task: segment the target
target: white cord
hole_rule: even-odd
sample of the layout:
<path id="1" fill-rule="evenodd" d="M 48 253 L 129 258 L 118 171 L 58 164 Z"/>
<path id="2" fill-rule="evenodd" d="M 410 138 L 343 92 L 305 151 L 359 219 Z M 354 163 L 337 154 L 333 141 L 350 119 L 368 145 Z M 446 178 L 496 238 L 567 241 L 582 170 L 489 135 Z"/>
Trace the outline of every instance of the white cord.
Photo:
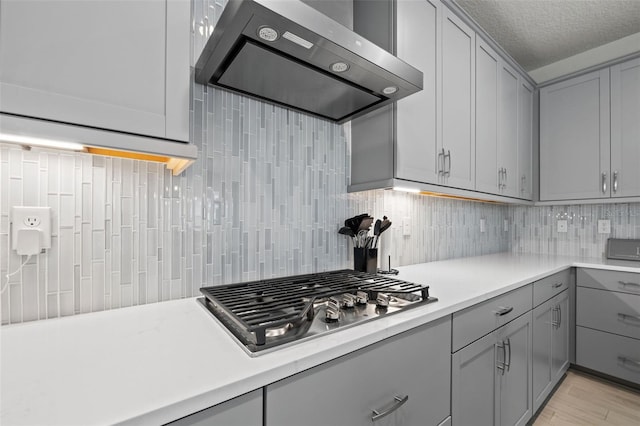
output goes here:
<path id="1" fill-rule="evenodd" d="M 21 271 L 24 266 L 28 263 L 32 256 L 33 255 L 28 255 L 26 260 L 20 265 L 18 269 L 11 273 L 6 274 L 6 280 L 7 280 L 0 293 L 4 293 L 8 285 L 10 277 L 16 274 Z"/>

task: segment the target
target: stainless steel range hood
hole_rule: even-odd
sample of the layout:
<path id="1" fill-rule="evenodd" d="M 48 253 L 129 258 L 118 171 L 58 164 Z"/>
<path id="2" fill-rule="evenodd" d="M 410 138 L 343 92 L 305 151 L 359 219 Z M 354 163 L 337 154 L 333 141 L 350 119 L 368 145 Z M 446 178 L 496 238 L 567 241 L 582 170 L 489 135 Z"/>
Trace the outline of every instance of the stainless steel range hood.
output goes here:
<path id="1" fill-rule="evenodd" d="M 422 90 L 423 76 L 421 72 L 299 0 L 229 0 L 196 65 L 195 79 L 198 83 L 215 85 L 263 100 L 341 123 Z"/>

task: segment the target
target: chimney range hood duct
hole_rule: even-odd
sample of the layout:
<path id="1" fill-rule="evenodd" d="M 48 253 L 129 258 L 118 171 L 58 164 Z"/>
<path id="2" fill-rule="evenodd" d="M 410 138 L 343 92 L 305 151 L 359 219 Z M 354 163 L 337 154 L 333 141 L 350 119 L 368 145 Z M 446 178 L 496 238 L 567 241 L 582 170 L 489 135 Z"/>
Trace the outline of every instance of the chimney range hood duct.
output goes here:
<path id="1" fill-rule="evenodd" d="M 298 0 L 229 0 L 212 34 L 197 61 L 195 75 L 196 83 L 211 84 L 262 100 L 342 123 L 421 90 L 423 77 L 421 72 L 366 39 Z"/>

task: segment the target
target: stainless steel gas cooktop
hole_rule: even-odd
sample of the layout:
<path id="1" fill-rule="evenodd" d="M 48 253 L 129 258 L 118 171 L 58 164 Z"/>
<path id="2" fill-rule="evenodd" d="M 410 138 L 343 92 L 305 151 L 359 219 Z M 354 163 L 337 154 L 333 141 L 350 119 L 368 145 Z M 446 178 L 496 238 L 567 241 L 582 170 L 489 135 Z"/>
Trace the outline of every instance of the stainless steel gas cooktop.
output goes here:
<path id="1" fill-rule="evenodd" d="M 437 301 L 429 295 L 429 287 L 388 277 L 347 270 L 295 276 L 228 285 L 200 288 L 201 293 L 206 296 L 197 300 L 220 321 L 251 356 L 287 344 L 291 344 L 358 324 L 416 306 Z"/>

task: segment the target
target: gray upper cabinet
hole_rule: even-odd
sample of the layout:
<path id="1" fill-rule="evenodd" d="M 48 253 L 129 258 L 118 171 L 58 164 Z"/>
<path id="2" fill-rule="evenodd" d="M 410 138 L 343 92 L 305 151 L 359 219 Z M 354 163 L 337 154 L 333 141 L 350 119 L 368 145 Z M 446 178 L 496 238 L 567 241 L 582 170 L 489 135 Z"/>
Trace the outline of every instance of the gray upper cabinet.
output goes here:
<path id="1" fill-rule="evenodd" d="M 451 320 L 447 317 L 373 345 L 273 384 L 266 387 L 265 424 L 274 426 L 301 425 L 309 426 L 346 425 L 354 426 L 383 425 L 407 426 L 418 425 L 438 425 L 450 415 L 450 386 Z"/>
<path id="2" fill-rule="evenodd" d="M 439 127 L 436 122 L 437 116 L 437 98 L 436 94 L 437 82 L 440 76 L 436 71 L 439 50 L 438 46 L 440 25 L 439 20 L 440 7 L 439 3 L 422 0 L 420 1 L 398 1 L 396 9 L 398 23 L 397 34 L 397 56 L 423 72 L 423 90 L 397 102 L 396 129 L 397 129 L 395 158 L 396 174 L 398 178 L 429 183 L 438 183 L 442 173 L 442 156 L 437 131 Z"/>
<path id="3" fill-rule="evenodd" d="M 482 192 L 497 193 L 499 189 L 498 146 L 498 92 L 500 60 L 496 52 L 478 37 L 476 41 L 476 189 Z"/>
<path id="4" fill-rule="evenodd" d="M 541 201 L 580 199 L 593 199 L 610 197 L 609 152 L 609 69 L 604 69 L 545 87 L 540 90 L 540 197 Z"/>
<path id="5" fill-rule="evenodd" d="M 518 96 L 518 170 L 519 192 L 519 198 L 530 200 L 533 198 L 533 132 L 534 88 L 521 78 L 519 83 Z"/>
<path id="6" fill-rule="evenodd" d="M 441 87 L 442 141 L 443 150 L 442 154 L 444 183 L 448 186 L 465 189 L 475 189 L 475 70 L 475 32 L 447 8 L 443 8 L 442 33 L 442 83 Z"/>
<path id="7" fill-rule="evenodd" d="M 119 2 L 105 0 L 83 1 L 25 1 L 3 0 L 0 5 L 0 70 L 1 112 L 141 135 L 181 141 L 189 141 L 189 98 L 190 0 L 138 0 Z"/>
<path id="8" fill-rule="evenodd" d="M 623 63 L 610 68 L 611 86 L 611 164 L 612 184 L 611 193 L 612 197 L 635 197 L 640 196 L 640 151 L 640 58 Z"/>
<path id="9" fill-rule="evenodd" d="M 263 426 L 263 393 L 262 388 L 254 391 L 180 419 L 167 424 L 173 426 L 209 426 L 213 425 L 228 426 Z"/>
<path id="10" fill-rule="evenodd" d="M 509 66 L 504 62 L 500 64 L 499 81 L 498 150 L 498 168 L 501 176 L 500 185 L 500 190 L 502 194 L 511 197 L 519 197 L 518 164 L 518 95 L 519 79 L 518 74 Z"/>

